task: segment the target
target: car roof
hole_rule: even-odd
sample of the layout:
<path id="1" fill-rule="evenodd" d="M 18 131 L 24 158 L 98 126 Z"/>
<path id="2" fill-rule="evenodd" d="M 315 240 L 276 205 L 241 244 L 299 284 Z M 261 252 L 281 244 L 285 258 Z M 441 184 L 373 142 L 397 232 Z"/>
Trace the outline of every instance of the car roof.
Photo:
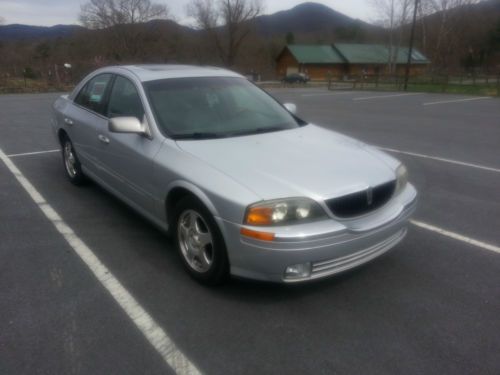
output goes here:
<path id="1" fill-rule="evenodd" d="M 165 64 L 149 65 L 132 65 L 114 66 L 106 68 L 112 71 L 117 70 L 126 70 L 136 76 L 139 80 L 143 82 L 155 80 L 175 78 L 204 77 L 242 77 L 241 75 L 226 69 L 216 67 L 204 66 L 182 65 Z"/>

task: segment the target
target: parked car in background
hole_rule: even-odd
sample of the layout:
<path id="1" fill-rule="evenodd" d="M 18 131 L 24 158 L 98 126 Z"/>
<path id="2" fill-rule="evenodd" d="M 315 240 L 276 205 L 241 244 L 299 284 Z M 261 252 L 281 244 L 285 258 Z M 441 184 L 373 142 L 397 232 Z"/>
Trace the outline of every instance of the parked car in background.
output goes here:
<path id="1" fill-rule="evenodd" d="M 291 73 L 293 74 L 288 74 L 282 81 L 285 83 L 306 83 L 310 80 L 308 75 L 307 75 L 304 73 Z"/>
<path id="2" fill-rule="evenodd" d="M 82 185 L 89 177 L 171 235 L 186 269 L 195 279 L 208 284 L 220 283 L 230 274 L 242 277 L 288 283 L 308 281 L 332 275 L 361 265 L 383 254 L 402 240 L 406 233 L 407 220 L 415 208 L 417 192 L 407 181 L 407 171 L 402 163 L 375 148 L 337 133 L 309 123 L 296 116 L 294 104 L 282 104 L 240 75 L 223 69 L 168 65 L 106 67 L 91 73 L 68 95 L 63 95 L 55 102 L 52 123 L 54 132 L 61 145 L 65 174 L 74 185 Z"/>

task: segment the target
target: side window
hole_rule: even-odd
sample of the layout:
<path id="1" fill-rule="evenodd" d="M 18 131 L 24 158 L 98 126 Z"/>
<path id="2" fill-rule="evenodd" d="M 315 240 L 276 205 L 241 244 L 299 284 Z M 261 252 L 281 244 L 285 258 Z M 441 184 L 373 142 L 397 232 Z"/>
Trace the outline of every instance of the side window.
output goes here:
<path id="1" fill-rule="evenodd" d="M 116 117 L 136 117 L 141 121 L 143 120 L 144 112 L 143 106 L 138 92 L 134 84 L 129 80 L 120 76 L 116 76 L 111 92 L 107 108 L 107 115 L 109 118 Z"/>
<path id="2" fill-rule="evenodd" d="M 76 103 L 93 111 L 100 113 L 102 113 L 104 97 L 106 90 L 111 78 L 111 74 L 101 74 L 91 79 L 80 91 L 75 100 L 75 104 Z"/>

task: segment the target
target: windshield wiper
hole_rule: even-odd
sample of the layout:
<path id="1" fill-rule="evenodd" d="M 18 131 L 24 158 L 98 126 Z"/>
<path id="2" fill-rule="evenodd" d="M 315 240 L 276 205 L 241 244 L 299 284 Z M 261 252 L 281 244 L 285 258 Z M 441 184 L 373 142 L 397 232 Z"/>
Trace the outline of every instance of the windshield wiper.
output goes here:
<path id="1" fill-rule="evenodd" d="M 238 132 L 231 133 L 231 136 L 250 135 L 254 134 L 258 134 L 272 132 L 291 129 L 287 127 L 277 126 L 273 126 L 275 127 L 261 127 L 253 129 L 246 130 Z"/>
<path id="2" fill-rule="evenodd" d="M 258 134 L 278 131 L 290 129 L 290 128 L 279 126 L 272 127 L 262 127 L 251 129 L 235 132 L 224 133 L 204 132 L 196 132 L 184 134 L 175 134 L 170 137 L 175 140 L 192 139 L 198 140 L 205 139 L 212 139 L 233 137 L 247 135 Z"/>
<path id="3" fill-rule="evenodd" d="M 210 139 L 223 138 L 227 137 L 227 135 L 219 133 L 207 132 L 192 132 L 194 133 L 171 135 L 172 139 Z"/>

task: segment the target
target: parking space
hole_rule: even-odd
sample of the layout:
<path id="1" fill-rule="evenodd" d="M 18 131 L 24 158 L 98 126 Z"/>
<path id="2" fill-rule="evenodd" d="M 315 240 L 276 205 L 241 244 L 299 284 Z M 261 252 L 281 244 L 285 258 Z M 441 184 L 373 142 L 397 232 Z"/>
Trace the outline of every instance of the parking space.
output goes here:
<path id="1" fill-rule="evenodd" d="M 169 367 L 149 349 L 147 342 L 122 312 L 120 307 L 110 299 L 106 291 L 74 256 L 71 248 L 17 182 L 4 164 L 0 162 L 0 239 L 0 301 L 0 373 L 4 374 L 137 373 L 145 372 L 155 374 L 171 373 Z M 136 353 L 137 358 L 130 358 L 122 354 L 130 351 Z"/>
<path id="2" fill-rule="evenodd" d="M 232 373 L 318 373 L 499 374 L 500 324 L 500 254 L 494 250 L 500 246 L 500 102 L 496 99 L 466 100 L 470 97 L 430 94 L 373 93 L 300 88 L 268 90 L 281 101 L 297 103 L 302 118 L 355 137 L 372 144 L 404 153 L 392 153 L 408 165 L 411 180 L 420 192 L 420 204 L 414 220 L 463 236 L 455 239 L 421 226 L 412 225 L 407 238 L 392 252 L 365 267 L 336 278 L 299 286 L 281 286 L 237 280 L 214 290 L 198 285 L 185 274 L 168 238 L 96 185 L 75 189 L 63 176 L 58 146 L 49 130 L 50 106 L 57 94 L 0 96 L 0 147 L 33 187 L 136 302 L 156 326 L 157 332 L 177 355 L 173 360 L 149 335 L 95 273 L 41 210 L 3 162 L 0 163 L 0 317 L 0 373 L 93 373 L 97 374 L 156 373 Z M 490 250 L 466 239 L 491 245 Z"/>
<path id="3" fill-rule="evenodd" d="M 291 90 L 286 92 L 270 90 L 268 91 L 282 101 L 292 101 L 298 104 L 299 114 L 310 121 L 330 127 L 379 146 L 418 153 L 499 168 L 500 158 L 497 151 L 499 135 L 498 119 L 500 111 L 499 99 L 489 98 L 464 102 L 460 100 L 472 98 L 466 96 L 418 93 L 398 93 L 342 91 L 324 92 L 320 95 L 304 97 L 304 92 L 296 93 Z M 424 103 L 442 103 L 425 107 Z"/>

